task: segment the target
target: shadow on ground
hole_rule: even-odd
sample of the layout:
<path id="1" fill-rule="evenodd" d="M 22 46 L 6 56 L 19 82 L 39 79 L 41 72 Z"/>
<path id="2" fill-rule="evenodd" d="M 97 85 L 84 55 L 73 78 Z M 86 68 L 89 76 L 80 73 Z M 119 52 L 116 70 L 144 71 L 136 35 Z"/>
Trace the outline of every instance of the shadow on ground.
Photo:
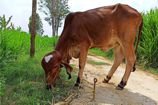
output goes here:
<path id="1" fill-rule="evenodd" d="M 78 98 L 73 100 L 70 105 L 157 105 L 157 102 L 150 98 L 146 96 L 139 93 L 135 93 L 127 89 L 121 90 L 116 90 L 114 84 L 107 84 L 103 86 L 100 86 L 102 85 L 96 87 L 96 95 L 95 100 L 92 100 L 93 96 L 92 89 L 88 87 L 83 87 L 85 88 L 81 90 L 81 94 Z"/>

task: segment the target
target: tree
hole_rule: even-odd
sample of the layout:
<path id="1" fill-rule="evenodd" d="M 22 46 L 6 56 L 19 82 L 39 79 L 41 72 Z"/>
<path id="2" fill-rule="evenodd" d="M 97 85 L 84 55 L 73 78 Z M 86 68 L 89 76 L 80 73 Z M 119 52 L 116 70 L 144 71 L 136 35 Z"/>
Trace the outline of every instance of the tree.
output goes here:
<path id="1" fill-rule="evenodd" d="M 36 28 L 36 20 L 35 22 L 36 18 L 36 13 L 37 1 L 36 0 L 32 0 L 32 19 L 31 32 L 30 45 L 30 57 L 34 57 L 35 51 L 35 42 Z"/>
<path id="2" fill-rule="evenodd" d="M 7 21 L 5 15 L 1 16 L 3 17 L 0 16 L 0 30 L 11 29 L 15 29 L 14 26 L 14 25 L 11 21 L 12 17 L 11 15 Z"/>
<path id="3" fill-rule="evenodd" d="M 52 26 L 52 36 L 57 35 L 58 35 L 58 28 L 61 27 L 62 23 L 62 21 L 69 12 L 68 0 L 40 0 L 39 5 L 39 10 L 41 11 L 46 15 L 45 20 L 46 22 L 47 20 L 48 24 Z"/>
<path id="4" fill-rule="evenodd" d="M 40 35 L 42 35 L 44 31 L 43 28 L 43 24 L 40 17 L 38 13 L 36 13 L 36 33 Z M 31 28 L 32 20 L 32 16 L 30 16 L 29 21 L 28 27 L 29 29 L 29 33 L 31 33 Z"/>

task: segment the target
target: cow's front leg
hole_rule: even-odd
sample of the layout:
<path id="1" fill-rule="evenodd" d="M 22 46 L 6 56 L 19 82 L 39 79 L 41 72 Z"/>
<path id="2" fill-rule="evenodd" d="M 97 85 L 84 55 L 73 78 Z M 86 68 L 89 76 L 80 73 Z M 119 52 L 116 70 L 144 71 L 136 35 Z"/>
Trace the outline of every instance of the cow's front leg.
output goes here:
<path id="1" fill-rule="evenodd" d="M 82 49 L 80 53 L 79 60 L 79 70 L 77 80 L 75 84 L 75 86 L 79 86 L 82 80 L 83 74 L 84 69 L 86 61 L 88 50 L 89 49 L 83 49 L 85 50 Z"/>

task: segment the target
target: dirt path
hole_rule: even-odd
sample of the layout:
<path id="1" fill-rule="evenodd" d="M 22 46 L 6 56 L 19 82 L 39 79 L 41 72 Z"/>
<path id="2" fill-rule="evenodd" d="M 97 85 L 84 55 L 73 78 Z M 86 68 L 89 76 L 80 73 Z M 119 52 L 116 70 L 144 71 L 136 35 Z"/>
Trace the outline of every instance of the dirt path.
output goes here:
<path id="1" fill-rule="evenodd" d="M 112 64 L 113 63 L 100 57 L 88 56 L 88 60 L 85 68 L 84 75 L 84 80 L 86 80 L 87 81 L 83 81 L 84 89 L 81 89 L 81 93 L 79 97 L 78 98 L 73 100 L 70 105 L 158 105 L 158 79 L 155 75 L 155 77 L 151 74 L 141 71 L 137 69 L 136 71 L 131 73 L 130 78 L 127 85 L 124 90 L 120 91 L 121 90 L 116 90 L 115 88 L 120 81 L 123 75 L 125 66 L 124 64 L 121 64 L 117 71 L 116 71 L 114 75 L 108 84 L 106 84 L 102 83 L 103 78 L 104 78 L 110 69 Z M 96 96 L 95 101 L 91 101 L 92 99 L 93 94 L 92 93 L 92 89 L 88 87 L 92 87 L 93 79 L 95 78 L 99 79 L 98 80 L 96 87 Z M 73 60 L 72 63 L 76 65 L 78 65 L 78 61 L 77 60 Z M 95 62 L 97 64 L 91 64 Z"/>

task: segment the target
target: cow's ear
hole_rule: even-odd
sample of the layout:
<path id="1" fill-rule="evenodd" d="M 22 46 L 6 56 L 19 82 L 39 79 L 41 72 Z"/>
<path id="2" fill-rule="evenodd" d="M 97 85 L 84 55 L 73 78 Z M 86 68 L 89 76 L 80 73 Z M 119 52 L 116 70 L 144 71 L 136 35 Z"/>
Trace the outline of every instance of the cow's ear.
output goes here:
<path id="1" fill-rule="evenodd" d="M 67 68 L 66 69 L 66 71 L 69 77 L 67 78 L 70 79 L 71 79 L 71 73 L 73 69 L 68 63 L 62 62 L 60 66 L 63 67 Z"/>

